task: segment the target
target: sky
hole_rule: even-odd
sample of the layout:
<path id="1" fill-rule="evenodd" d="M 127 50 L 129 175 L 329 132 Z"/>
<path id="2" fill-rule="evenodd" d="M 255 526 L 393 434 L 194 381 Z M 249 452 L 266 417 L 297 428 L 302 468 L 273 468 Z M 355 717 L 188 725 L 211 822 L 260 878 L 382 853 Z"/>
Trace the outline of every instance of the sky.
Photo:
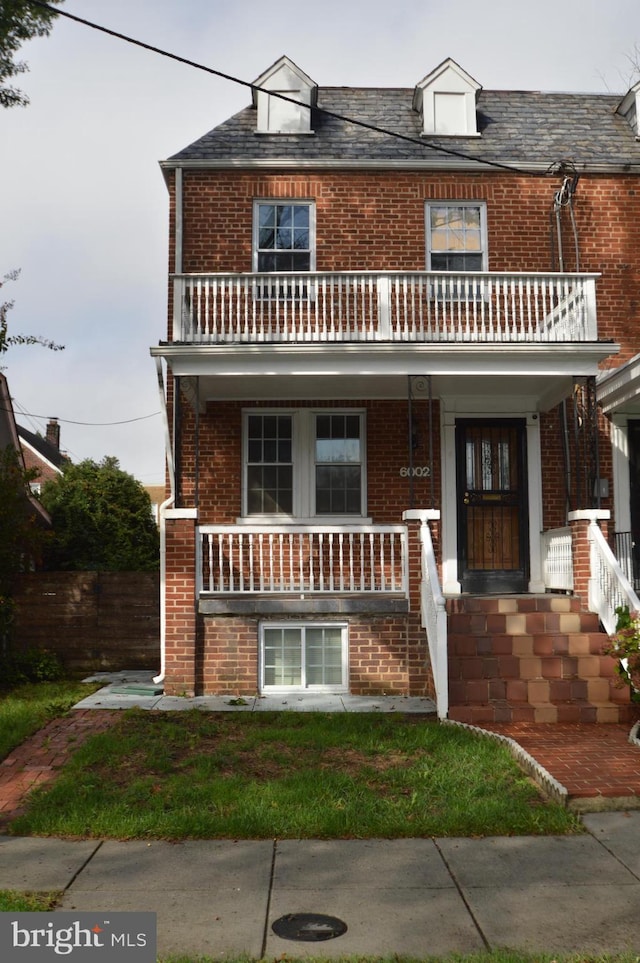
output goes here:
<path id="1" fill-rule="evenodd" d="M 168 194 L 158 164 L 251 102 L 248 89 L 59 17 L 50 36 L 29 41 L 19 52 L 30 68 L 16 83 L 31 98 L 29 107 L 0 110 L 0 277 L 19 268 L 20 278 L 3 286 L 0 297 L 16 302 L 9 315 L 9 334 L 36 334 L 66 346 L 56 353 L 39 346 L 12 347 L 2 359 L 19 425 L 44 434 L 48 417 L 60 419 L 62 447 L 75 462 L 115 455 L 121 467 L 147 486 L 164 482 L 164 432 L 156 371 L 148 349 L 166 336 Z M 102 26 L 251 83 L 284 53 L 321 86 L 412 87 L 447 57 L 453 57 L 483 88 L 624 93 L 639 75 L 640 7 L 637 0 L 528 0 L 326 0 L 322 3 L 285 0 L 65 0 L 62 9 Z"/>

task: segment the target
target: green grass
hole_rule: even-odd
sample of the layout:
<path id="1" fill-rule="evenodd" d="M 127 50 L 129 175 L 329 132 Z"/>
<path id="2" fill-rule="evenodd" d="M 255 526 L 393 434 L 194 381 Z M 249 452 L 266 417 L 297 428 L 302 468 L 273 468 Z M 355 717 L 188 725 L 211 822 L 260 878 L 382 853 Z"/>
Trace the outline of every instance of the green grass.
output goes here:
<path id="1" fill-rule="evenodd" d="M 424 718 L 377 714 L 272 713 L 157 713 L 129 709 L 108 732 L 94 736 L 78 749 L 53 784 L 33 792 L 26 812 L 9 824 L 10 833 L 107 838 L 162 838 L 166 839 L 379 838 L 569 833 L 582 831 L 580 821 L 563 807 L 545 800 L 502 745 L 457 727 L 441 726 Z"/>
<path id="2" fill-rule="evenodd" d="M 8 753 L 52 719 L 65 714 L 75 704 L 98 688 L 98 684 L 85 684 L 78 682 L 60 681 L 44 683 L 30 683 L 19 686 L 7 692 L 0 691 L 0 759 L 4 759 Z"/>
<path id="3" fill-rule="evenodd" d="M 38 892 L 34 893 L 13 891 L 9 890 L 0 890 L 0 912 L 25 912 L 48 911 L 54 908 L 61 895 L 59 892 Z"/>

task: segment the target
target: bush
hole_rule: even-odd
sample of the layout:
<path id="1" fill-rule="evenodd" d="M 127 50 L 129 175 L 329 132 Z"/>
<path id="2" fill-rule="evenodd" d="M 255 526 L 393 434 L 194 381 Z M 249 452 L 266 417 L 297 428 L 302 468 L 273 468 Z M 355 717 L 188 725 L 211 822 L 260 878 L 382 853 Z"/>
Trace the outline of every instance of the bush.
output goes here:
<path id="1" fill-rule="evenodd" d="M 604 647 L 602 652 L 618 660 L 616 670 L 620 678 L 620 685 L 629 685 L 636 693 L 640 691 L 640 612 L 630 612 L 627 606 L 616 608 L 617 620 L 616 633 Z"/>
<path id="2" fill-rule="evenodd" d="M 4 688 L 11 688 L 27 682 L 55 682 L 65 677 L 64 667 L 56 654 L 45 649 L 29 648 L 21 651 L 7 650 L 0 661 L 0 676 Z"/>

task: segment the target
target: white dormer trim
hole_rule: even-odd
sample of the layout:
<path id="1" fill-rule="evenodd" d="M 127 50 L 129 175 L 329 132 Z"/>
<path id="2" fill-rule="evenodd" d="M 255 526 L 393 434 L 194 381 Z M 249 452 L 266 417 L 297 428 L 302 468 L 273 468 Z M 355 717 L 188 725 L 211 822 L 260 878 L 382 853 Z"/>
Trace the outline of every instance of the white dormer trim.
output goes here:
<path id="1" fill-rule="evenodd" d="M 627 93 L 617 108 L 617 113 L 621 114 L 627 121 L 631 127 L 637 139 L 640 140 L 640 81 L 638 81 Z"/>
<path id="2" fill-rule="evenodd" d="M 313 133 L 311 126 L 311 109 L 315 106 L 317 99 L 317 84 L 287 57 L 283 56 L 258 78 L 254 81 L 253 102 L 257 110 L 257 133 Z M 283 95 L 299 103 L 295 104 L 277 97 L 269 96 L 269 91 Z"/>
<path id="3" fill-rule="evenodd" d="M 445 136 L 478 136 L 476 102 L 481 86 L 454 61 L 449 57 L 415 86 L 413 101 L 413 107 L 422 117 L 422 134 L 428 136 L 438 135 Z"/>

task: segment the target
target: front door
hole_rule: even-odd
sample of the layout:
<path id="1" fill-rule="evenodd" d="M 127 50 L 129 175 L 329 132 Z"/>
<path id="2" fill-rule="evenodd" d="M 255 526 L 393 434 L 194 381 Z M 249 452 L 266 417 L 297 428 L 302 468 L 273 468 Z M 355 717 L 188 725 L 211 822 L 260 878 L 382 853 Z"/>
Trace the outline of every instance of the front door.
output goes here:
<path id="1" fill-rule="evenodd" d="M 528 576 L 527 503 L 526 497 L 525 422 L 521 419 L 488 420 L 484 421 L 468 419 L 456 422 L 458 526 L 458 571 L 463 592 L 476 594 L 493 593 L 514 593 L 526 591 Z"/>

